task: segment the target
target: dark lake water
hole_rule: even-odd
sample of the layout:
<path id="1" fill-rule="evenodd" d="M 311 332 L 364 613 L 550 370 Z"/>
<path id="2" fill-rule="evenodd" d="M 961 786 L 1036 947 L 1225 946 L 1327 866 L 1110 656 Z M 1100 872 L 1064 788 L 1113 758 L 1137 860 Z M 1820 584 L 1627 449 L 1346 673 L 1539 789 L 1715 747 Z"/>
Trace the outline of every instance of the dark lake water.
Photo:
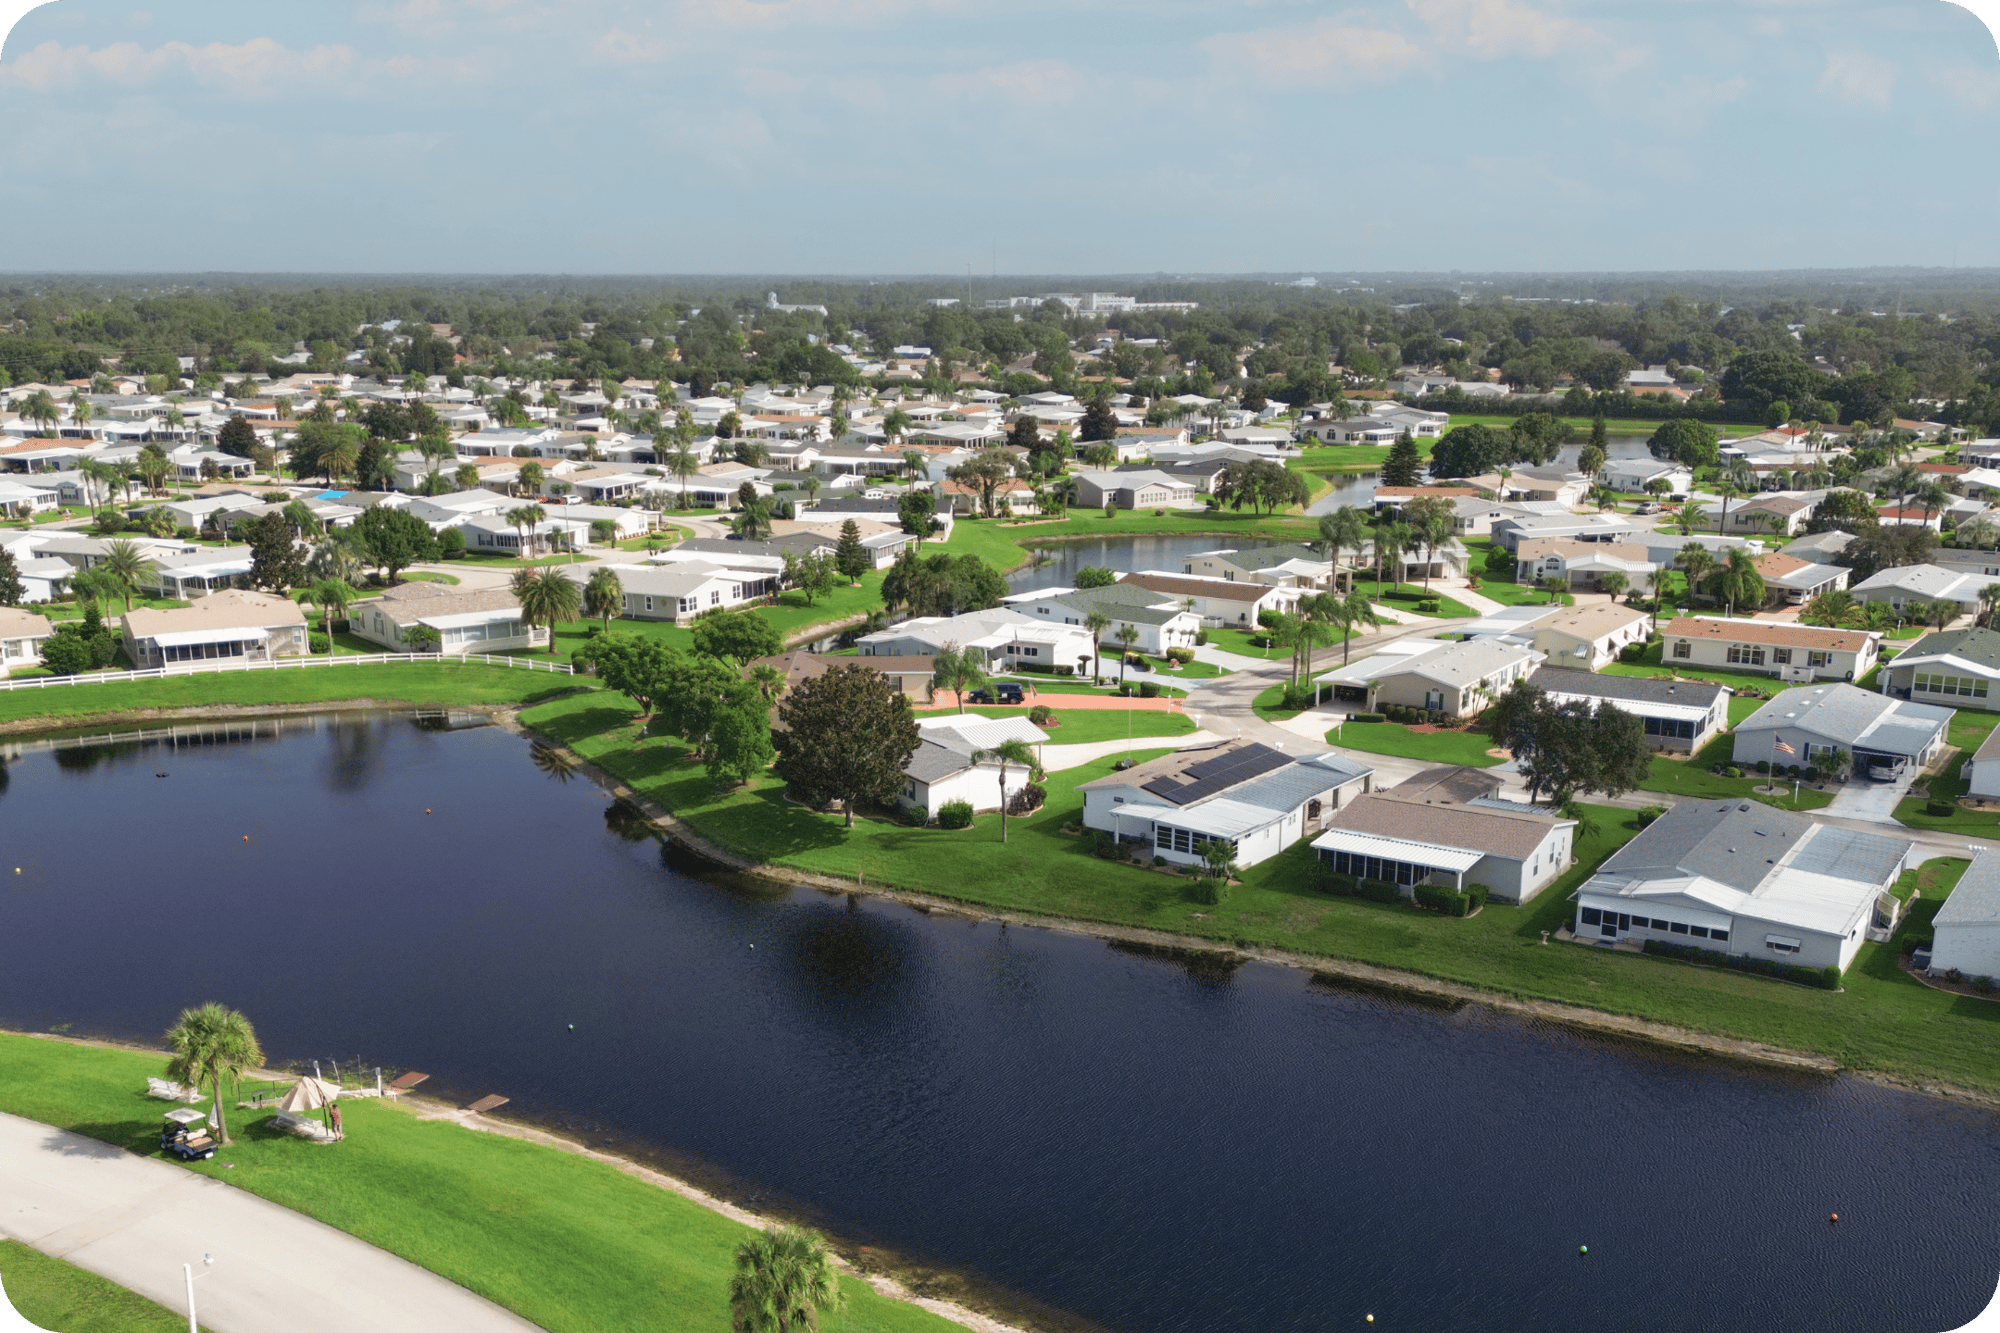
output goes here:
<path id="1" fill-rule="evenodd" d="M 699 1166 L 748 1201 L 795 1208 L 836 1233 L 973 1275 L 1116 1330 L 1239 1333 L 1373 1327 L 1388 1330 L 1780 1330 L 1933 1333 L 1963 1324 L 1990 1300 L 2000 1268 L 2000 1116 L 1842 1079 L 1785 1075 L 1660 1054 L 1472 1008 L 1449 1012 L 1327 987 L 1280 967 L 1201 968 L 1134 955 L 1085 938 L 942 917 L 846 896 L 698 879 L 654 841 L 626 841 L 595 786 L 538 772 L 526 742 L 501 730 L 425 731 L 406 717 L 344 716 L 278 738 L 18 754 L 0 802 L 7 874 L 0 930 L 0 1023 L 154 1040 L 181 1005 L 217 998 L 250 1013 L 274 1059 L 339 1058 L 428 1070 L 439 1096 L 511 1095 L 511 1112 Z"/>

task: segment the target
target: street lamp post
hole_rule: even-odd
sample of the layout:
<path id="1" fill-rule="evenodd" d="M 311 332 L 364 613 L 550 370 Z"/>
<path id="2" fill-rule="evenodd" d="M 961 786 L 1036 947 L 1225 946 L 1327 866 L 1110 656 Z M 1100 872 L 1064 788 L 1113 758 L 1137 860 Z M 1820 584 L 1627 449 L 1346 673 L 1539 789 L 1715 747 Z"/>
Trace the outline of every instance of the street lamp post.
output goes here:
<path id="1" fill-rule="evenodd" d="M 208 1275 L 207 1269 L 213 1265 L 214 1261 L 212 1254 L 205 1253 L 202 1260 L 204 1270 L 201 1274 L 194 1271 L 194 1264 L 183 1264 L 186 1283 L 188 1310 L 188 1333 L 199 1333 L 197 1322 L 194 1292 L 194 1282 L 200 1277 Z"/>

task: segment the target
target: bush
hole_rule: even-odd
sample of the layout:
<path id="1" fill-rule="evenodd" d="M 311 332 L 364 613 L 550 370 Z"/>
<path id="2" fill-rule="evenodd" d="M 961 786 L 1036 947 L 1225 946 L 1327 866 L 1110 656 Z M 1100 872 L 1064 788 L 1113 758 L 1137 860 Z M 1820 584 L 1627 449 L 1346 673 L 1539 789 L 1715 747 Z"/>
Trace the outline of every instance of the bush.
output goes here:
<path id="1" fill-rule="evenodd" d="M 1640 644 L 1632 644 L 1622 648 L 1619 655 L 1622 662 L 1635 664 L 1643 662 L 1646 651 L 1646 645 Z"/>
<path id="2" fill-rule="evenodd" d="M 57 675 L 73 675 L 90 669 L 92 665 L 92 651 L 90 643 L 80 635 L 56 633 L 44 641 L 41 651 L 43 666 Z"/>
<path id="3" fill-rule="evenodd" d="M 462 557 L 466 548 L 464 533 L 456 528 L 446 528 L 438 535 L 442 557 L 446 559 Z"/>
<path id="4" fill-rule="evenodd" d="M 1467 915 L 1472 907 L 1469 895 L 1449 887 L 1429 885 L 1417 885 L 1414 890 L 1414 901 L 1417 906 L 1451 916 L 1462 917 Z"/>
<path id="5" fill-rule="evenodd" d="M 1054 710 L 1046 705 L 1036 705 L 1030 709 L 1027 718 L 1035 726 L 1046 726 L 1054 718 Z"/>
<path id="6" fill-rule="evenodd" d="M 1839 966 L 1829 964 L 1821 971 L 1822 983 L 1827 990 L 1840 990 L 1842 975 L 1842 971 Z"/>
<path id="7" fill-rule="evenodd" d="M 1120 697 L 1131 697 L 1133 686 L 1129 683 L 1122 683 L 1117 687 L 1117 691 Z"/>
<path id="8" fill-rule="evenodd" d="M 1139 687 L 1140 697 L 1149 699 L 1159 697 L 1161 692 L 1161 686 L 1156 682 L 1150 680 L 1140 682 Z"/>
<path id="9" fill-rule="evenodd" d="M 1768 976 L 1798 984 L 1818 988 L 1826 986 L 1826 976 L 1822 970 L 1800 965 L 1788 964 L 1762 958 L 1735 955 L 1690 945 L 1681 945 L 1655 939 L 1643 942 L 1643 952 L 1652 955 Z"/>
<path id="10" fill-rule="evenodd" d="M 1313 706 L 1314 691 L 1312 687 L 1302 682 L 1287 682 L 1282 691 L 1280 703 L 1281 708 L 1288 710 L 1303 711 Z"/>
<path id="11" fill-rule="evenodd" d="M 1195 660 L 1196 656 L 1194 649 L 1186 647 L 1174 647 L 1167 650 L 1165 654 L 1168 660 L 1183 665 L 1191 663 Z"/>
<path id="12" fill-rule="evenodd" d="M 1196 642 L 1197 646 L 1205 646 L 1210 642 L 1206 628 L 1199 628 L 1196 634 Z"/>
<path id="13" fill-rule="evenodd" d="M 1321 892 L 1351 895 L 1355 892 L 1356 882 L 1355 877 L 1338 872 L 1331 861 L 1324 858 L 1316 858 L 1310 876 L 1311 885 Z"/>
<path id="14" fill-rule="evenodd" d="M 968 801 L 956 800 L 944 804 L 938 809 L 937 820 L 940 827 L 953 830 L 966 828 L 973 822 L 973 807 Z"/>
<path id="15" fill-rule="evenodd" d="M 1165 867 L 1168 863 L 1164 857 L 1156 854 L 1152 859 L 1151 864 L 1155 867 Z"/>
<path id="16" fill-rule="evenodd" d="M 1995 987 L 1994 979 L 1989 976 L 1982 975 L 1974 978 L 1972 984 L 1976 990 L 1982 993 L 1990 993 Z"/>
<path id="17" fill-rule="evenodd" d="M 1348 721 L 1354 723 L 1382 723 L 1387 720 L 1382 713 L 1358 713 L 1349 715 Z"/>
<path id="18" fill-rule="evenodd" d="M 1011 798 L 1007 807 L 1007 813 L 1016 816 L 1028 815 L 1041 808 L 1046 803 L 1046 788 L 1039 783 L 1031 782 L 1026 785 Z"/>
<path id="19" fill-rule="evenodd" d="M 1419 599 L 1416 604 L 1416 611 L 1421 614 L 1438 614 L 1441 610 L 1441 600 L 1435 597 Z"/>
<path id="20" fill-rule="evenodd" d="M 1396 884 L 1382 881 L 1362 881 L 1356 889 L 1356 893 L 1367 900 L 1382 903 L 1393 903 L 1401 900 L 1401 890 Z"/>
<path id="21" fill-rule="evenodd" d="M 1725 776 L 1732 779 L 1741 779 L 1743 775 L 1742 769 L 1732 766 L 1725 769 Z"/>
<path id="22" fill-rule="evenodd" d="M 1118 842 L 1114 835 L 1105 830 L 1096 830 L 1090 854 L 1101 859 L 1116 859 L 1118 855 Z"/>
<path id="23" fill-rule="evenodd" d="M 309 649 L 311 654 L 320 655 L 331 655 L 331 644 L 327 634 L 315 632 L 310 635 Z"/>
<path id="24" fill-rule="evenodd" d="M 1934 798 L 1927 801 L 1923 811 L 1928 816 L 1942 818 L 1950 817 L 1956 809 L 1954 802 Z"/>
<path id="25" fill-rule="evenodd" d="M 1665 812 L 1664 807 L 1657 805 L 1650 805 L 1637 809 L 1636 814 L 1637 826 L 1643 830 L 1662 816 Z"/>
<path id="26" fill-rule="evenodd" d="M 1768 761 L 1761 760 L 1756 762 L 1756 769 L 1759 774 L 1768 774 L 1770 770 L 1770 765 Z"/>
<path id="27" fill-rule="evenodd" d="M 1076 668 L 1069 665 L 1059 665 L 1054 669 L 1054 674 L 1059 677 L 1073 677 L 1076 673 Z"/>
<path id="28" fill-rule="evenodd" d="M 1229 892 L 1227 883 L 1213 878 L 1200 878 L 1191 887 L 1190 894 L 1196 902 L 1211 906 L 1219 905 L 1227 900 Z"/>
<path id="29" fill-rule="evenodd" d="M 1471 901 L 1471 910 L 1477 910 L 1488 903 L 1491 891 L 1489 887 L 1481 884 L 1473 884 L 1467 886 L 1465 893 Z"/>
<path id="30" fill-rule="evenodd" d="M 1805 768 L 1802 773 L 1795 765 L 1791 771 L 1791 776 L 1796 777 L 1803 776 L 1806 781 L 1815 782 L 1819 781 L 1823 775 L 1822 770 L 1816 765 Z"/>

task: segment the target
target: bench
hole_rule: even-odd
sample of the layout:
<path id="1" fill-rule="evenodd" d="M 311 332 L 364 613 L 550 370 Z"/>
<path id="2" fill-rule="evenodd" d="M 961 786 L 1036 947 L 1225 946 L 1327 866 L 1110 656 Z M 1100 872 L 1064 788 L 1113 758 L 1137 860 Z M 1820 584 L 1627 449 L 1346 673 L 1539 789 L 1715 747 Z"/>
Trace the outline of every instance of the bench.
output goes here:
<path id="1" fill-rule="evenodd" d="M 272 1125 L 281 1131 L 317 1142 L 331 1142 L 335 1139 L 332 1131 L 318 1121 L 298 1113 L 279 1111 L 272 1118 Z"/>

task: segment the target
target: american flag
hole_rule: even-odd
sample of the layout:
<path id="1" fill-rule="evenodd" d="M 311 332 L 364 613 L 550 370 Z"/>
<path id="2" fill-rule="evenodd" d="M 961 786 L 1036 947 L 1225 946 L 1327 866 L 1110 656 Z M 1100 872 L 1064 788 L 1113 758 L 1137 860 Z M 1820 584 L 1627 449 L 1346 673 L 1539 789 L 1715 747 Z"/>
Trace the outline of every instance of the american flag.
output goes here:
<path id="1" fill-rule="evenodd" d="M 1795 747 L 1784 740 L 1780 734 L 1774 738 L 1774 745 L 1775 749 L 1784 753 L 1794 755 L 1796 754 Z"/>

